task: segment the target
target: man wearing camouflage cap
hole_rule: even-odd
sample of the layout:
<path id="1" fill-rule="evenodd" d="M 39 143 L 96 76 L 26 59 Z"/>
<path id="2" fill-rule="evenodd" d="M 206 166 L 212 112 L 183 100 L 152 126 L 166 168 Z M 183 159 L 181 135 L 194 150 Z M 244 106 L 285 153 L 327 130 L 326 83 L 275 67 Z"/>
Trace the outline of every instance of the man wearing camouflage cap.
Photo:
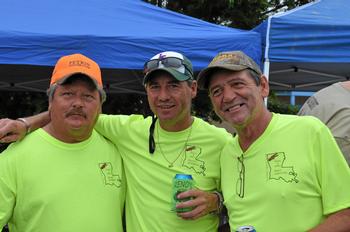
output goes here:
<path id="1" fill-rule="evenodd" d="M 240 51 L 220 52 L 208 66 L 198 76 L 198 86 L 208 92 L 215 111 L 222 119 L 232 124 L 238 135 L 225 147 L 221 157 L 222 188 L 226 206 L 228 210 L 231 229 L 247 226 L 255 227 L 256 231 L 282 232 L 323 231 L 350 231 L 350 170 L 328 128 L 316 118 L 306 116 L 302 117 L 272 113 L 265 107 L 264 100 L 269 94 L 269 88 L 267 78 L 262 74 L 258 65 L 249 57 Z"/>

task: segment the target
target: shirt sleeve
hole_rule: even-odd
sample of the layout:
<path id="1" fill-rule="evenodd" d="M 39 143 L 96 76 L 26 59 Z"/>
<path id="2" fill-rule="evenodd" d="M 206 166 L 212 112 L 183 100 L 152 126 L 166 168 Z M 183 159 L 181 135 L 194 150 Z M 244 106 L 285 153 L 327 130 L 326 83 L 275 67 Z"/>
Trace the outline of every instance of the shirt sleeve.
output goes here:
<path id="1" fill-rule="evenodd" d="M 316 161 L 316 167 L 318 179 L 321 186 L 321 192 L 323 205 L 324 215 L 327 215 L 338 211 L 350 207 L 350 199 L 349 195 L 350 191 L 350 170 L 337 144 L 330 131 L 323 123 L 315 134 L 314 153 L 317 156 Z"/>
<path id="2" fill-rule="evenodd" d="M 350 141 L 350 108 L 344 108 L 342 109 L 337 111 L 331 118 L 326 124 L 331 131 L 334 137 L 345 138 L 347 137 Z"/>
<path id="3" fill-rule="evenodd" d="M 102 135 L 110 140 L 115 144 L 118 144 L 118 142 L 127 130 L 128 127 L 132 121 L 137 120 L 144 119 L 142 115 L 130 115 L 132 116 L 124 115 L 109 115 L 101 114 L 99 117 L 97 122 L 95 126 L 95 130 Z"/>
<path id="4" fill-rule="evenodd" d="M 0 228 L 3 228 L 5 226 L 12 216 L 16 200 L 16 180 L 14 172 L 15 168 L 13 165 L 14 163 L 9 160 L 6 153 L 6 149 L 1 155 L 0 153 Z"/>

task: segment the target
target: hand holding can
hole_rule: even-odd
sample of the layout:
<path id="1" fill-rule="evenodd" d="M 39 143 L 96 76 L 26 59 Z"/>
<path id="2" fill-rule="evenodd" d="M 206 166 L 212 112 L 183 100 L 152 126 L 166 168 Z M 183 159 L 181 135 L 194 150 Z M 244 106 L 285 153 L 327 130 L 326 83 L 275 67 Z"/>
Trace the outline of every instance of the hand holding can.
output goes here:
<path id="1" fill-rule="evenodd" d="M 188 212 L 192 210 L 193 209 L 192 207 L 182 208 L 176 208 L 176 204 L 190 200 L 192 199 L 190 198 L 178 199 L 177 196 L 179 193 L 192 189 L 194 186 L 193 179 L 191 175 L 185 174 L 176 174 L 173 180 L 172 194 L 171 205 L 171 210 L 175 212 Z"/>

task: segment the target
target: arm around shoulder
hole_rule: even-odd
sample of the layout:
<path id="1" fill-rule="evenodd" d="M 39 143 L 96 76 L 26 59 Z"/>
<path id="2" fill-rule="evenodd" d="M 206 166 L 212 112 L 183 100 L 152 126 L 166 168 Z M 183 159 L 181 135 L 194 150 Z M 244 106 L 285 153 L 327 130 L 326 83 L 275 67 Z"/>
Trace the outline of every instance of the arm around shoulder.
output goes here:
<path id="1" fill-rule="evenodd" d="M 0 142 L 7 143 L 19 140 L 23 138 L 27 133 L 36 129 L 44 126 L 50 121 L 50 117 L 48 112 L 47 111 L 37 115 L 25 118 L 20 118 L 15 120 L 9 119 L 1 119 L 0 122 Z"/>

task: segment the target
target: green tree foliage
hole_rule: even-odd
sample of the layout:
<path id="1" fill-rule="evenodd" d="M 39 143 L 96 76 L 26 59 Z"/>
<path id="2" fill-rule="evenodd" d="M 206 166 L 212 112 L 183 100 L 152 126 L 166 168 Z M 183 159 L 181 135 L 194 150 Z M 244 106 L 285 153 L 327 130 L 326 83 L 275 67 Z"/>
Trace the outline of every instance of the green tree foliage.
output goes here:
<path id="1" fill-rule="evenodd" d="M 0 118 L 15 118 L 28 116 L 39 113 L 47 109 L 47 97 L 45 93 L 32 92 L 12 91 L 1 91 L 0 98 Z"/>
<path id="2" fill-rule="evenodd" d="M 151 115 L 152 113 L 148 105 L 148 103 L 146 95 L 128 94 L 115 94 L 111 95 L 108 95 L 107 100 L 104 104 L 103 107 L 103 112 L 109 114 L 124 114 L 126 115 L 138 113 L 136 114 L 142 114 L 146 116 Z"/>
<path id="3" fill-rule="evenodd" d="M 313 0 L 214 0 L 216 1 L 210 0 L 143 0 L 146 2 L 178 12 L 210 22 L 231 27 L 243 29 L 251 29 L 256 26 L 269 16 L 278 12 L 292 9 L 298 6 L 300 6 L 312 1 Z"/>
<path id="4" fill-rule="evenodd" d="M 270 91 L 270 94 L 268 98 L 268 103 L 267 105 L 269 110 L 273 112 L 285 114 L 297 114 L 299 110 L 300 109 L 296 106 L 291 105 L 280 101 L 277 97 L 274 91 Z"/>

